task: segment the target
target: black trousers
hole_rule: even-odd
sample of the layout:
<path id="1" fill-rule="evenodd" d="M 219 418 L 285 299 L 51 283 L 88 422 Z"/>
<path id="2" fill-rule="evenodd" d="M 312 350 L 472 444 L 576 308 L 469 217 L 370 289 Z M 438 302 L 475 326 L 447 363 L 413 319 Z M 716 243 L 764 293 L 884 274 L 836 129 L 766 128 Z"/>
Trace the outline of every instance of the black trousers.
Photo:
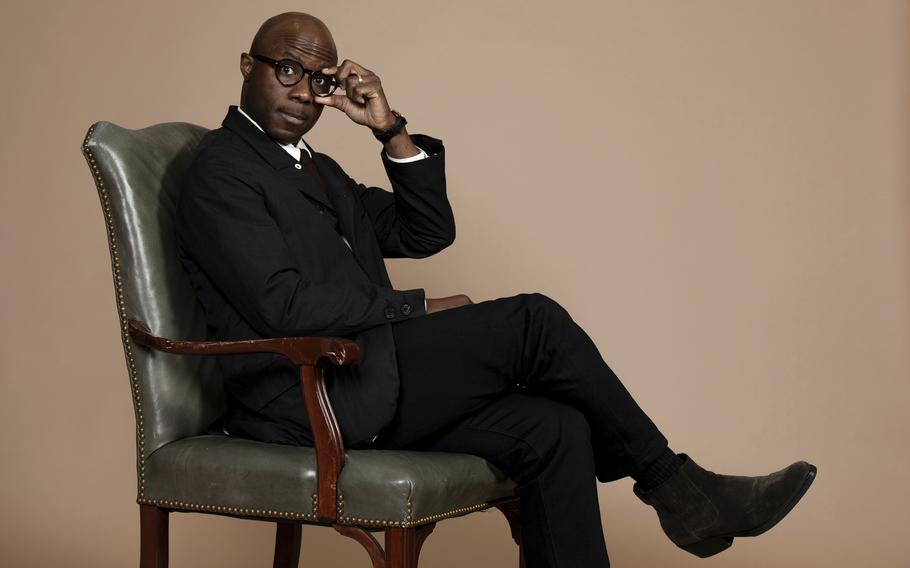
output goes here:
<path id="1" fill-rule="evenodd" d="M 399 369 L 400 391 L 396 417 L 380 434 L 374 447 L 388 449 L 417 449 L 475 454 L 484 458 L 513 479 L 522 502 L 521 528 L 527 568 L 608 567 L 609 562 L 601 525 L 596 481 L 610 481 L 635 474 L 667 449 L 667 441 L 613 373 L 590 338 L 557 302 L 541 294 L 521 294 L 447 310 L 393 324 Z M 272 442 L 311 445 L 310 432 L 302 430 L 297 418 L 306 414 L 299 388 L 294 386 L 257 414 L 236 407 L 228 424 L 231 434 Z"/>
<path id="2" fill-rule="evenodd" d="M 596 481 L 610 481 L 636 473 L 665 450 L 668 441 L 644 413 L 601 356 L 591 339 L 557 302 L 541 294 L 521 294 L 439 312 L 393 325 L 401 385 L 397 415 L 376 441 L 377 447 L 389 449 L 419 449 L 468 453 L 481 456 L 513 478 L 522 501 L 521 528 L 528 568 L 545 567 L 610 566 L 600 520 Z"/>

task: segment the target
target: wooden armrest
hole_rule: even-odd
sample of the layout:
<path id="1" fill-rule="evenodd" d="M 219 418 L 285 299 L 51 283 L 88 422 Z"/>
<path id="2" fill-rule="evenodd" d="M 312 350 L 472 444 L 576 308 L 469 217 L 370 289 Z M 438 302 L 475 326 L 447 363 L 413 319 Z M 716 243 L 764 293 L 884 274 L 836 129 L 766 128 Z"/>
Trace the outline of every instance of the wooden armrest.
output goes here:
<path id="1" fill-rule="evenodd" d="M 334 365 L 345 365 L 359 362 L 361 356 L 359 346 L 353 340 L 331 337 L 290 337 L 267 339 L 228 341 L 194 341 L 167 339 L 153 335 L 146 324 L 134 319 L 129 320 L 130 335 L 140 344 L 161 351 L 179 354 L 200 355 L 211 355 L 257 353 L 274 353 L 283 355 L 298 365 L 316 366 L 322 359 L 327 358 Z"/>
<path id="2" fill-rule="evenodd" d="M 354 341 L 345 338 L 323 337 L 301 337 L 232 341 L 196 341 L 176 340 L 154 336 L 146 324 L 134 319 L 128 319 L 129 333 L 136 342 L 147 347 L 168 353 L 194 355 L 214 355 L 256 353 L 275 353 L 285 356 L 300 367 L 300 383 L 307 413 L 313 434 L 317 465 L 317 499 L 316 514 L 319 521 L 334 522 L 337 516 L 337 481 L 344 464 L 345 456 L 342 438 L 326 389 L 323 369 L 326 362 L 336 365 L 345 365 L 359 362 L 361 355 L 359 347 Z"/>

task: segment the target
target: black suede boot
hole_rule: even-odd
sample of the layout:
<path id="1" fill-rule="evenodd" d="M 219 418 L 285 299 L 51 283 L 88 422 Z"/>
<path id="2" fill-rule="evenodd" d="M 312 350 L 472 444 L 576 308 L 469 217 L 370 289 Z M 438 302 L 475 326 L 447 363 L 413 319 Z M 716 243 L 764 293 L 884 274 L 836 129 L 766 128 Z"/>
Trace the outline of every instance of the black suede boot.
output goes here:
<path id="1" fill-rule="evenodd" d="M 687 454 L 678 454 L 685 461 L 679 471 L 671 478 L 649 491 L 641 491 L 637 482 L 632 489 L 641 500 L 655 508 L 663 530 L 676 545 L 691 553 L 704 558 L 718 553 L 732 545 L 734 537 L 759 535 L 774 526 L 792 509 L 808 489 L 816 475 L 816 467 L 802 460 L 769 475 L 756 477 L 719 475 L 701 468 Z"/>

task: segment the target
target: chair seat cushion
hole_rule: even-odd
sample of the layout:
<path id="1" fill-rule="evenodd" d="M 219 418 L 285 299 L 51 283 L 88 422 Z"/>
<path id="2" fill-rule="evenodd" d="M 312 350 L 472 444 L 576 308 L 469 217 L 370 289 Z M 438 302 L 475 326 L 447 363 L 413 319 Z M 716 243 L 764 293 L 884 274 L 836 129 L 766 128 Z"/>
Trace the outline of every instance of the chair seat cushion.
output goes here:
<path id="1" fill-rule="evenodd" d="M 314 448 L 272 444 L 221 435 L 205 435 L 178 440 L 156 450 L 145 462 L 143 480 L 145 487 L 143 503 L 179 510 L 199 511 L 249 517 L 283 518 L 315 522 L 316 458 Z M 413 526 L 486 508 L 492 503 L 514 496 L 515 484 L 498 469 L 481 457 L 458 453 L 366 449 L 346 451 L 346 462 L 339 479 L 339 523 L 368 527 Z"/>

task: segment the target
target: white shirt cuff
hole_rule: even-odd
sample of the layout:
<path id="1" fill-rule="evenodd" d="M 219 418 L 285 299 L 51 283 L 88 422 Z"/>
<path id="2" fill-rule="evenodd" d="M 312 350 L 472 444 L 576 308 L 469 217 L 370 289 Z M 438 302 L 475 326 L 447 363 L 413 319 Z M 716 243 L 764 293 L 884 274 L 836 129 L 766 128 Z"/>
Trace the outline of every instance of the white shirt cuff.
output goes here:
<path id="1" fill-rule="evenodd" d="M 424 159 L 430 156 L 423 150 L 417 146 L 419 153 L 413 156 L 405 158 L 394 158 L 390 156 L 386 152 L 386 157 L 391 161 L 397 163 L 407 163 L 416 161 Z"/>

